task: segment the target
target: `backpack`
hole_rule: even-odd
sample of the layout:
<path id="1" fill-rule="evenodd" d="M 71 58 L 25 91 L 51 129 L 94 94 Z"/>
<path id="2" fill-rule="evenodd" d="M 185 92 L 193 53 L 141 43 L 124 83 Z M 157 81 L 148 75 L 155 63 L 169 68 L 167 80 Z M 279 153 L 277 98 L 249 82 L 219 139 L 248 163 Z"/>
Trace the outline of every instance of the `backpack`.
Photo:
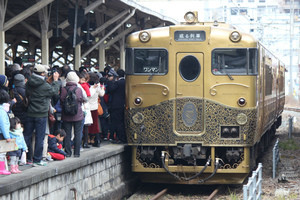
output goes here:
<path id="1" fill-rule="evenodd" d="M 77 86 L 72 90 L 69 89 L 71 88 L 65 87 L 67 91 L 67 95 L 63 104 L 62 108 L 65 115 L 70 115 L 72 116 L 77 114 L 78 109 L 78 105 L 76 93 Z"/>

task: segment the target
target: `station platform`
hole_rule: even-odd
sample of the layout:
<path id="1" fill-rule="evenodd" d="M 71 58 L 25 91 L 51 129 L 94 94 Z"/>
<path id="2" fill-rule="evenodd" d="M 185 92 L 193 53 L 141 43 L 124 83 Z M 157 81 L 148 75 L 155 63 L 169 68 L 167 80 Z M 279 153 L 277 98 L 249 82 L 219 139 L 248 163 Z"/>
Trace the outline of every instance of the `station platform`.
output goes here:
<path id="1" fill-rule="evenodd" d="M 106 141 L 101 143 L 100 148 L 92 147 L 81 151 L 80 157 L 70 157 L 60 161 L 54 161 L 48 162 L 47 166 L 34 167 L 31 165 L 18 166 L 22 173 L 18 174 L 4 175 L 0 175 L 0 199 L 10 200 L 15 199 L 53 199 L 57 200 L 57 196 L 60 199 L 120 199 L 130 194 L 136 183 L 136 179 L 131 172 L 130 160 L 131 152 L 129 147 L 125 145 L 115 144 Z"/>

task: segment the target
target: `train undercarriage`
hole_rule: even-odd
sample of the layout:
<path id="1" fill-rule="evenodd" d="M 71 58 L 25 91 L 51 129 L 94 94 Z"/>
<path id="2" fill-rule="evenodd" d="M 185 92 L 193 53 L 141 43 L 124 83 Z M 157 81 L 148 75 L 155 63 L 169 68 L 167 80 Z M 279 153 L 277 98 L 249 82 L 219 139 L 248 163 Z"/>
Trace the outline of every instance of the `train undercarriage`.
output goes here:
<path id="1" fill-rule="evenodd" d="M 192 184 L 240 184 L 246 178 L 250 168 L 249 162 L 250 152 L 250 148 L 236 147 L 204 147 L 199 144 L 179 144 L 176 146 L 170 146 L 166 147 L 160 146 L 145 146 L 133 147 L 133 160 L 134 158 L 133 167 L 133 171 L 138 172 L 144 172 L 139 174 L 144 182 L 162 182 L 169 183 Z"/>
<path id="2" fill-rule="evenodd" d="M 200 144 L 191 143 L 177 144 L 177 146 L 136 146 L 132 147 L 133 151 L 133 163 L 132 167 L 134 172 L 137 172 L 143 182 L 155 182 L 181 184 L 242 184 L 247 177 L 250 171 L 256 167 L 257 163 L 257 159 L 261 153 L 265 151 L 276 132 L 276 127 L 277 129 L 280 125 L 277 120 L 262 137 L 260 142 L 251 147 L 237 147 L 203 146 Z"/>

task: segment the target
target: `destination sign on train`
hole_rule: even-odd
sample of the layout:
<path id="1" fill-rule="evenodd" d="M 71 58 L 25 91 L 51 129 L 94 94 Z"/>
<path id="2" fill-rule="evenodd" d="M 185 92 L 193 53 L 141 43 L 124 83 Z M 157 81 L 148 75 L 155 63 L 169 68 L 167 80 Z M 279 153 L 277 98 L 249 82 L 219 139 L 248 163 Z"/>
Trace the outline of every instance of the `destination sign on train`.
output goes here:
<path id="1" fill-rule="evenodd" d="M 174 37 L 175 39 L 175 41 L 183 42 L 188 41 L 205 41 L 205 31 L 175 31 Z"/>

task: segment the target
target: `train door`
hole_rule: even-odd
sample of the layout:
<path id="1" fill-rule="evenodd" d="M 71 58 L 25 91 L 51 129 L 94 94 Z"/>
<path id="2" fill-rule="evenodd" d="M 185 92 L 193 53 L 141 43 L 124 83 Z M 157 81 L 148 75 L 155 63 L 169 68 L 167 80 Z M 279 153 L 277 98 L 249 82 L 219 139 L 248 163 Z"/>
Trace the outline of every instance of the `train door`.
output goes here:
<path id="1" fill-rule="evenodd" d="M 203 111 L 204 103 L 203 98 L 204 82 L 203 75 L 204 70 L 203 53 L 177 53 L 176 60 L 176 95 L 175 108 L 175 129 L 177 133 L 182 134 L 200 134 L 203 130 L 203 124 L 204 118 Z"/>

